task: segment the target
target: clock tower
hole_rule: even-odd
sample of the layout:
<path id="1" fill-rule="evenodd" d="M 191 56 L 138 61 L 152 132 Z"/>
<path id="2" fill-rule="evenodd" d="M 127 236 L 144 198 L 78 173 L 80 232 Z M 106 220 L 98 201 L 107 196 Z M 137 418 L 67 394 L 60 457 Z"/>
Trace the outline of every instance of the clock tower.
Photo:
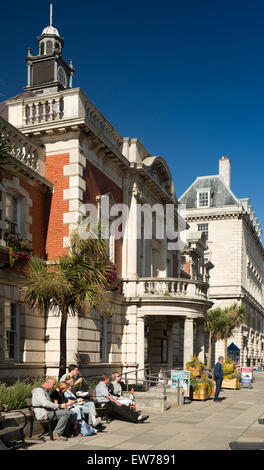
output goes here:
<path id="1" fill-rule="evenodd" d="M 38 38 L 39 48 L 38 55 L 36 56 L 31 55 L 31 50 L 29 47 L 26 59 L 27 65 L 27 83 L 26 90 L 31 90 L 38 94 L 45 94 L 55 92 L 69 88 L 72 88 L 72 78 L 74 71 L 72 64 L 72 59 L 68 65 L 62 57 L 62 50 L 64 43 L 63 38 L 61 38 L 57 29 L 52 24 L 52 3 L 50 6 L 50 25 L 46 27 Z"/>

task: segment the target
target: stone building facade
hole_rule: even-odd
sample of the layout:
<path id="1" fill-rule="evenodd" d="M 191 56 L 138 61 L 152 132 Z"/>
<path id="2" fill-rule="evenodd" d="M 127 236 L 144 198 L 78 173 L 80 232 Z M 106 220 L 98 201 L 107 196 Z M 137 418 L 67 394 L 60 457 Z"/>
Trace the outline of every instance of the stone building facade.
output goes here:
<path id="1" fill-rule="evenodd" d="M 242 366 L 255 366 L 263 361 L 263 347 L 264 339 L 263 320 L 264 308 L 263 301 L 264 251 L 261 239 L 262 232 L 256 216 L 248 198 L 239 199 L 232 192 L 230 187 L 231 175 L 231 160 L 227 157 L 222 157 L 219 161 L 219 175 L 198 177 L 194 182 L 180 198 L 179 202 L 186 206 L 186 217 L 191 229 L 205 232 L 207 238 L 208 250 L 204 255 L 214 263 L 214 268 L 211 272 L 209 296 L 216 306 L 226 307 L 236 302 L 246 304 L 248 314 L 246 323 L 241 326 L 227 344 L 234 343 L 240 350 L 240 362 Z M 218 341 L 215 346 L 215 359 L 219 354 L 223 354 L 223 342 Z"/>
<path id="2" fill-rule="evenodd" d="M 123 203 L 128 209 L 128 217 L 122 221 L 123 238 L 109 237 L 109 258 L 116 264 L 121 288 L 111 294 L 111 303 L 107 316 L 98 311 L 87 311 L 86 315 L 69 318 L 67 330 L 67 363 L 79 361 L 83 376 L 94 376 L 115 370 L 132 373 L 135 369 L 142 378 L 147 371 L 158 372 L 163 368 L 180 367 L 196 353 L 204 361 L 205 348 L 204 337 L 204 322 L 207 310 L 213 305 L 208 296 L 209 265 L 204 259 L 204 253 L 207 248 L 205 234 L 189 229 L 185 249 L 169 250 L 167 236 L 158 237 L 156 221 L 158 216 L 156 212 L 151 213 L 152 220 L 151 237 L 145 240 L 143 232 L 150 221 L 136 209 L 140 205 L 158 206 L 166 214 L 167 205 L 171 206 L 176 217 L 173 229 L 177 230 L 178 204 L 170 171 L 164 157 L 151 155 L 137 138 L 123 138 L 80 88 L 72 88 L 73 67 L 62 59 L 63 40 L 57 29 L 50 25 L 40 34 L 38 55 L 32 56 L 30 49 L 27 56 L 28 82 L 24 92 L 0 104 L 0 129 L 14 148 L 11 154 L 12 168 L 1 184 L 1 214 L 0 275 L 1 327 L 0 331 L 1 349 L 0 377 L 48 374 L 57 374 L 59 362 L 59 332 L 60 318 L 52 312 L 29 312 L 19 291 L 24 277 L 8 265 L 8 251 L 2 236 L 7 229 L 5 206 L 9 189 L 17 203 L 24 208 L 20 226 L 12 228 L 32 244 L 34 254 L 41 256 L 49 263 L 56 262 L 59 256 L 68 252 L 70 233 L 77 227 L 86 204 L 94 204 L 99 214 L 106 199 L 117 212 L 112 212 L 112 220 L 117 221 L 119 217 L 118 206 Z M 16 338 L 16 355 L 9 353 L 11 342 L 8 327 L 13 324 L 12 338 Z M 140 217 L 142 234 L 138 237 L 138 221 Z M 15 306 L 8 311 L 6 306 L 8 302 Z M 18 311 L 21 324 L 18 328 Z"/>

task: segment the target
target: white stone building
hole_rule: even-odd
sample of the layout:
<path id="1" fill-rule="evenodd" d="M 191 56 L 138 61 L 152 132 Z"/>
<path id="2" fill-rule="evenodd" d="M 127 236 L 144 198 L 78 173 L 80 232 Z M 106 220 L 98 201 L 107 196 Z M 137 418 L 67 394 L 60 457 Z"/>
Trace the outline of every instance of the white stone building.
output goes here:
<path id="1" fill-rule="evenodd" d="M 204 262 L 204 252 L 207 248 L 205 235 L 194 230 L 189 230 L 187 247 L 181 252 L 168 250 L 167 238 L 159 239 L 154 223 L 150 239 L 137 238 L 137 219 L 142 217 L 142 231 L 151 222 L 136 211 L 137 204 L 159 205 L 166 213 L 165 206 L 169 203 L 177 216 L 177 200 L 170 171 L 164 157 L 151 155 L 137 138 L 123 138 L 80 88 L 72 88 L 73 67 L 62 59 L 63 40 L 56 29 L 50 24 L 39 37 L 39 52 L 34 57 L 29 50 L 27 56 L 28 80 L 25 92 L 0 104 L 1 130 L 14 146 L 13 165 L 19 167 L 17 185 L 28 172 L 36 187 L 40 184 L 44 185 L 42 204 L 46 212 L 47 225 L 41 224 L 41 236 L 45 245 L 42 253 L 37 243 L 39 232 L 38 223 L 45 216 L 39 210 L 37 197 L 24 194 L 14 187 L 12 193 L 14 204 L 30 205 L 28 220 L 21 218 L 19 227 L 15 229 L 22 233 L 26 241 L 33 243 L 34 254 L 43 256 L 50 263 L 68 251 L 70 233 L 78 224 L 81 208 L 88 203 L 94 203 L 100 213 L 103 199 L 108 196 L 111 207 L 117 204 L 125 204 L 129 210 L 128 218 L 122 227 L 128 236 L 121 239 L 109 238 L 109 256 L 116 265 L 121 282 L 120 290 L 113 293 L 107 317 L 96 311 L 88 311 L 85 317 L 77 316 L 69 319 L 67 335 L 67 364 L 80 360 L 80 367 L 84 376 L 94 376 L 117 369 L 123 372 L 138 370 L 139 375 L 144 376 L 146 369 L 157 372 L 162 368 L 180 367 L 196 353 L 204 361 L 204 321 L 207 311 L 213 304 L 208 298 L 208 273 L 211 266 Z M 3 345 L 0 355 L 0 377 L 48 374 L 57 374 L 59 362 L 59 332 L 60 318 L 51 312 L 29 312 L 18 292 L 23 275 L 14 276 L 12 269 L 3 267 L 3 273 L 0 277 L 0 298 L 1 318 L 0 339 Z M 9 322 L 5 308 L 7 301 L 14 314 L 12 337 L 16 343 L 15 349 L 10 347 Z M 4 183 L 2 189 L 2 201 L 7 200 L 8 190 Z M 2 210 L 0 223 L 5 227 L 6 212 Z M 7 252 L 2 232 L 0 251 Z M 191 266 L 190 273 L 186 272 L 186 262 Z M 118 219 L 118 213 L 114 213 L 113 220 Z M 154 214 L 151 220 L 156 221 L 158 216 Z"/>
<path id="2" fill-rule="evenodd" d="M 247 323 L 242 326 L 229 341 L 229 345 L 232 341 L 240 350 L 240 362 L 242 366 L 254 366 L 263 361 L 263 319 L 264 309 L 263 298 L 264 250 L 261 240 L 261 228 L 248 198 L 240 199 L 233 194 L 230 187 L 231 175 L 231 163 L 229 157 L 222 157 L 219 161 L 219 175 L 198 177 L 180 198 L 179 203 L 186 205 L 186 217 L 191 230 L 203 231 L 206 235 L 208 246 L 207 257 L 214 264 L 214 268 L 211 272 L 209 296 L 216 306 L 226 307 L 235 302 L 246 304 L 248 314 Z M 218 341 L 215 348 L 215 360 L 223 351 L 223 342 Z"/>

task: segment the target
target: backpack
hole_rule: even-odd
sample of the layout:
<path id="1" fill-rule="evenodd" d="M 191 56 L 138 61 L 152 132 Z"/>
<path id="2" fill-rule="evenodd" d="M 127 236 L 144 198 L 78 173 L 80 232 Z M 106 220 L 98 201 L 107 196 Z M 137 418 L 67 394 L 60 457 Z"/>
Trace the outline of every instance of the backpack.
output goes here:
<path id="1" fill-rule="evenodd" d="M 91 426 L 87 424 L 83 419 L 80 423 L 80 432 L 85 438 L 85 436 L 89 436 L 95 434 L 95 429 Z"/>

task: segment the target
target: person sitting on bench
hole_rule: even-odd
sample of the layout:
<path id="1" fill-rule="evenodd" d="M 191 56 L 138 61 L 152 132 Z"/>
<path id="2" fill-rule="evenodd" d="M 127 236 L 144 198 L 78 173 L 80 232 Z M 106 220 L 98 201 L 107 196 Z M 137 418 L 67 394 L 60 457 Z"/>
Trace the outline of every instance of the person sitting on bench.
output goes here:
<path id="1" fill-rule="evenodd" d="M 121 416 L 127 420 L 134 423 L 141 423 L 147 420 L 149 416 L 143 416 L 124 405 L 118 402 L 111 394 L 108 389 L 109 380 L 109 376 L 105 374 L 102 374 L 100 383 L 96 387 L 96 398 L 101 407 L 107 406 L 112 408 L 115 413 Z"/>
<path id="2" fill-rule="evenodd" d="M 50 396 L 52 401 L 55 403 L 60 404 L 64 403 L 68 400 L 65 400 L 64 393 L 65 392 L 66 392 L 68 388 L 68 384 L 65 382 L 60 382 L 57 387 L 53 390 Z"/>
<path id="3" fill-rule="evenodd" d="M 112 382 L 109 384 L 108 389 L 112 396 L 120 403 L 124 405 L 131 406 L 134 402 L 135 401 L 129 398 L 126 398 L 122 396 L 122 391 L 123 391 L 121 383 L 121 375 L 117 372 L 116 372 L 112 374 Z"/>
<path id="4" fill-rule="evenodd" d="M 84 398 L 76 396 L 73 390 L 74 385 L 75 385 L 74 381 L 71 377 L 67 376 L 65 380 L 67 385 L 67 389 L 64 393 L 64 399 L 73 401 L 73 406 L 72 411 L 75 413 L 78 420 L 82 419 L 83 412 L 89 414 L 89 424 L 94 428 L 101 424 L 101 418 L 96 416 L 95 405 L 93 401 L 85 401 Z M 89 394 L 87 391 L 87 397 Z"/>
<path id="5" fill-rule="evenodd" d="M 68 367 L 68 372 L 67 372 L 60 378 L 60 382 L 62 382 L 66 380 L 66 377 L 70 375 L 70 377 L 74 380 L 75 384 L 76 387 L 78 384 L 83 382 L 83 378 L 81 377 L 78 378 L 79 374 L 80 375 L 78 366 L 74 364 L 70 364 Z"/>
<path id="6" fill-rule="evenodd" d="M 41 386 L 37 387 L 32 390 L 32 406 L 36 408 L 34 408 L 34 412 L 37 420 L 45 420 L 45 418 L 51 420 L 54 418 L 55 421 L 57 421 L 53 434 L 54 440 L 68 440 L 63 434 L 69 435 L 70 426 L 72 425 L 74 420 L 74 415 L 68 408 L 75 402 L 71 401 L 64 403 L 60 404 L 52 402 L 49 391 L 55 388 L 56 381 L 55 377 L 49 376 Z"/>

